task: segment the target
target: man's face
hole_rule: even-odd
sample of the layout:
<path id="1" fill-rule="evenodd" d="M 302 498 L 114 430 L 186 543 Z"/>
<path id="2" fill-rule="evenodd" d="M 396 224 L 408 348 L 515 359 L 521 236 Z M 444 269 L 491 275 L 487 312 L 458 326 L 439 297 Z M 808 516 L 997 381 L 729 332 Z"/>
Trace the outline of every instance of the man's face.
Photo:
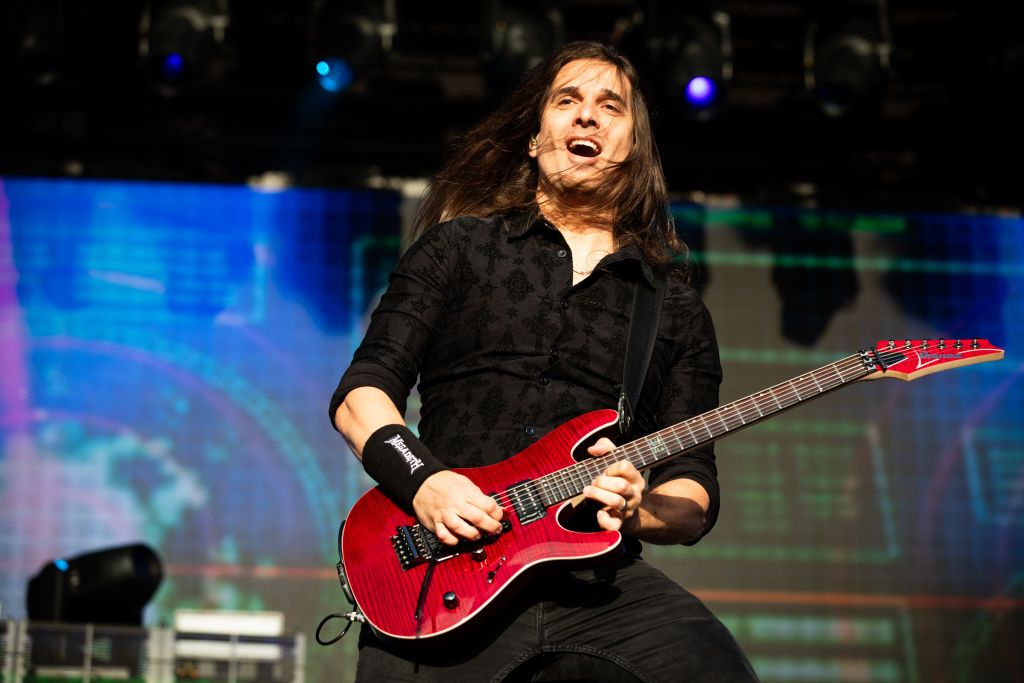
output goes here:
<path id="1" fill-rule="evenodd" d="M 557 74 L 548 99 L 544 104 L 536 146 L 529 150 L 530 156 L 537 159 L 540 174 L 559 188 L 585 188 L 594 184 L 605 170 L 626 158 L 632 145 L 633 129 L 633 116 L 629 105 L 631 96 L 630 87 L 614 65 L 590 58 L 569 62 Z"/>

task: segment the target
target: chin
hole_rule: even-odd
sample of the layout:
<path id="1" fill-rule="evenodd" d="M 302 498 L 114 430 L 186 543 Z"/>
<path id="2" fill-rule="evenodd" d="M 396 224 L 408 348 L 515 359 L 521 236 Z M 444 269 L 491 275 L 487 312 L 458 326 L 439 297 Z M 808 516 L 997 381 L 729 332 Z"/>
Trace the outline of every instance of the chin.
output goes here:
<path id="1" fill-rule="evenodd" d="M 600 189 L 606 177 L 603 173 L 595 169 L 591 172 L 583 174 L 570 176 L 563 178 L 561 184 L 566 190 L 578 192 L 585 192 L 594 191 Z"/>

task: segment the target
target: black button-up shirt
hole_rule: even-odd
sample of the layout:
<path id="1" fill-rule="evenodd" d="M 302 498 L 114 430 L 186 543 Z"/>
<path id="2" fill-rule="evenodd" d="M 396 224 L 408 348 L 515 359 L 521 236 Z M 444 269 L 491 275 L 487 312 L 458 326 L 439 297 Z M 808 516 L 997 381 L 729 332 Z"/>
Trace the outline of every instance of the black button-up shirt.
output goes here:
<path id="1" fill-rule="evenodd" d="M 510 457 L 555 427 L 585 412 L 616 406 L 623 377 L 625 348 L 637 277 L 653 282 L 653 273 L 636 248 L 628 246 L 603 258 L 590 276 L 574 286 L 570 251 L 562 235 L 544 220 L 519 214 L 486 218 L 463 217 L 432 227 L 407 251 L 391 275 L 388 288 L 372 316 L 368 331 L 329 404 L 331 419 L 347 393 L 358 386 L 374 386 L 385 392 L 404 415 L 407 398 L 418 377 L 422 403 L 419 434 L 437 458 L 453 468 L 489 465 Z M 696 292 L 675 274 L 670 273 L 652 359 L 636 414 L 637 436 L 678 422 L 717 406 L 721 371 L 711 317 Z M 719 495 L 713 451 L 710 447 L 686 454 L 651 471 L 649 487 L 680 476 L 702 483 L 712 500 L 706 531 L 717 517 Z"/>

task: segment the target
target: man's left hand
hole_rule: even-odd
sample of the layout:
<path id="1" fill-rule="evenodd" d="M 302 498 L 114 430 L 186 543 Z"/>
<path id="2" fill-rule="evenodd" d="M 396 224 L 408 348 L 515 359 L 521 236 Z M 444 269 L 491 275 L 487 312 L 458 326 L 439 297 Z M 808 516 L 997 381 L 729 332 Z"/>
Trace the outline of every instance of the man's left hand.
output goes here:
<path id="1" fill-rule="evenodd" d="M 583 493 L 586 498 L 593 500 L 603 506 L 597 513 L 597 522 L 602 529 L 627 532 L 639 523 L 637 511 L 641 503 L 646 484 L 642 475 L 629 460 L 621 460 L 611 465 L 588 486 L 584 488 Z M 616 448 L 609 438 L 602 438 L 589 448 L 587 452 L 596 457 L 603 456 Z"/>

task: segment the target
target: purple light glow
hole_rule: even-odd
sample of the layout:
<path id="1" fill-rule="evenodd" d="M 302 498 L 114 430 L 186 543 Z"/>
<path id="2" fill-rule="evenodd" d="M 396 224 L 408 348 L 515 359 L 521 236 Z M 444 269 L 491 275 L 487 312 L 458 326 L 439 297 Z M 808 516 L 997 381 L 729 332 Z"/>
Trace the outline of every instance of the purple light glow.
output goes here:
<path id="1" fill-rule="evenodd" d="M 690 80 L 686 87 L 685 91 L 687 100 L 693 105 L 698 106 L 707 106 L 714 100 L 717 88 L 714 82 L 708 78 L 701 75 Z"/>

